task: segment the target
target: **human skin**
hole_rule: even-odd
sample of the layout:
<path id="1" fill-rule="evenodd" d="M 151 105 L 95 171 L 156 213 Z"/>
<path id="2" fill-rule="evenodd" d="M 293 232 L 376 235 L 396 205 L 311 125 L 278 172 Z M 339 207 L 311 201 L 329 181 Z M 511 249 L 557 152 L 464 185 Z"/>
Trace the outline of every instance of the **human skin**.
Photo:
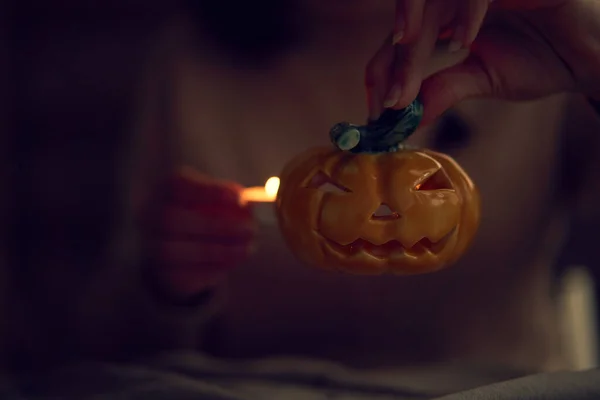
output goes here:
<path id="1" fill-rule="evenodd" d="M 573 92 L 595 97 L 600 89 L 600 79 L 597 72 L 600 66 L 600 4 L 593 0 L 500 0 L 493 2 L 484 20 L 482 14 L 490 3 L 483 0 L 469 0 L 458 2 L 443 2 L 436 0 L 409 2 L 398 0 L 397 9 L 419 9 L 403 16 L 410 24 L 410 35 L 399 42 L 401 46 L 394 46 L 387 38 L 367 67 L 366 80 L 369 92 L 371 114 L 380 112 L 382 106 L 402 108 L 419 94 L 425 105 L 424 123 L 429 123 L 448 108 L 467 98 L 486 97 L 516 101 L 531 100 L 558 93 Z M 462 37 L 462 46 L 471 50 L 466 60 L 454 67 L 423 80 L 422 71 L 439 35 L 447 27 L 454 31 L 453 41 Z M 469 18 L 461 18 L 466 7 Z M 400 29 L 396 17 L 395 32 Z M 470 33 L 465 37 L 465 27 Z"/>

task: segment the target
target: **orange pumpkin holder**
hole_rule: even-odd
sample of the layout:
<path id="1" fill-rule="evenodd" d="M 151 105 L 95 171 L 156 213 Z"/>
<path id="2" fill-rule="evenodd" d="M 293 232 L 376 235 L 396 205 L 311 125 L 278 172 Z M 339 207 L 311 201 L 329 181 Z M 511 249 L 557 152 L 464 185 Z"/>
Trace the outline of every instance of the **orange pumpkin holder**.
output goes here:
<path id="1" fill-rule="evenodd" d="M 463 255 L 475 234 L 480 220 L 480 199 L 478 191 L 463 169 L 449 156 L 428 150 L 415 150 L 401 149 L 391 152 L 367 153 L 353 153 L 329 147 L 312 149 L 296 157 L 284 168 L 276 201 L 277 214 L 281 231 L 289 247 L 301 261 L 318 267 L 360 274 L 380 274 L 386 272 L 401 274 L 418 274 L 439 270 L 457 261 Z"/>

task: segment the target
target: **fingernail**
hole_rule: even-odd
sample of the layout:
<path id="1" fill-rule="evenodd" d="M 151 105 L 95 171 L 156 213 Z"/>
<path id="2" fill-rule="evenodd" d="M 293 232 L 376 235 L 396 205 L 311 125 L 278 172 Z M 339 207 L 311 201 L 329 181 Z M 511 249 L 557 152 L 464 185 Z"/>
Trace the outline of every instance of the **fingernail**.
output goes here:
<path id="1" fill-rule="evenodd" d="M 402 91 L 401 90 L 400 86 L 396 85 L 394 85 L 390 91 L 383 104 L 385 108 L 390 108 L 395 106 L 398 102 L 401 96 Z"/>
<path id="2" fill-rule="evenodd" d="M 449 44 L 448 49 L 449 52 L 452 53 L 459 51 L 463 46 L 464 36 L 465 29 L 461 26 L 460 25 L 459 27 L 457 27 L 454 33 L 453 38 Z"/>
<path id="3" fill-rule="evenodd" d="M 404 33 L 402 30 L 401 30 L 394 33 L 392 39 L 392 45 L 395 45 L 401 41 L 403 37 Z"/>

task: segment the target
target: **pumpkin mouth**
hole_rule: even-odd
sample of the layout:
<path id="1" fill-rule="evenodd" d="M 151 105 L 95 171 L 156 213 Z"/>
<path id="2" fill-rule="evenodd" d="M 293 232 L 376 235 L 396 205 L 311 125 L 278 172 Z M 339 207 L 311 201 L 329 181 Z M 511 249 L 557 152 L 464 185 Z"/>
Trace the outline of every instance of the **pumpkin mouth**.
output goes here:
<path id="1" fill-rule="evenodd" d="M 395 220 L 400 218 L 400 214 L 392 210 L 386 203 L 382 203 L 372 215 L 371 214 L 371 219 L 374 220 L 386 221 Z"/>
<path id="2" fill-rule="evenodd" d="M 434 242 L 427 238 L 421 239 L 411 247 L 407 248 L 397 240 L 391 240 L 381 245 L 374 244 L 364 239 L 360 238 L 347 245 L 340 244 L 330 239 L 326 239 L 328 243 L 334 251 L 338 252 L 347 256 L 356 254 L 362 252 L 366 253 L 377 258 L 387 258 L 396 255 L 402 255 L 417 256 L 427 254 L 438 254 L 444 249 L 456 230 L 454 227 L 450 232 L 437 242 Z"/>

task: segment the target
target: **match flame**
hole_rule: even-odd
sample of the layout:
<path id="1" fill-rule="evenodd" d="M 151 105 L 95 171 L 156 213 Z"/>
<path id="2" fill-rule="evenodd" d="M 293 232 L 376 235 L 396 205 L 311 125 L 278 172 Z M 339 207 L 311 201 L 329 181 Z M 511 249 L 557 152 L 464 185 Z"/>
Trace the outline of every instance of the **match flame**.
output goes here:
<path id="1" fill-rule="evenodd" d="M 265 191 L 268 197 L 274 199 L 276 198 L 277 194 L 280 184 L 280 179 L 277 177 L 270 177 L 266 182 L 264 188 L 265 186 Z"/>

